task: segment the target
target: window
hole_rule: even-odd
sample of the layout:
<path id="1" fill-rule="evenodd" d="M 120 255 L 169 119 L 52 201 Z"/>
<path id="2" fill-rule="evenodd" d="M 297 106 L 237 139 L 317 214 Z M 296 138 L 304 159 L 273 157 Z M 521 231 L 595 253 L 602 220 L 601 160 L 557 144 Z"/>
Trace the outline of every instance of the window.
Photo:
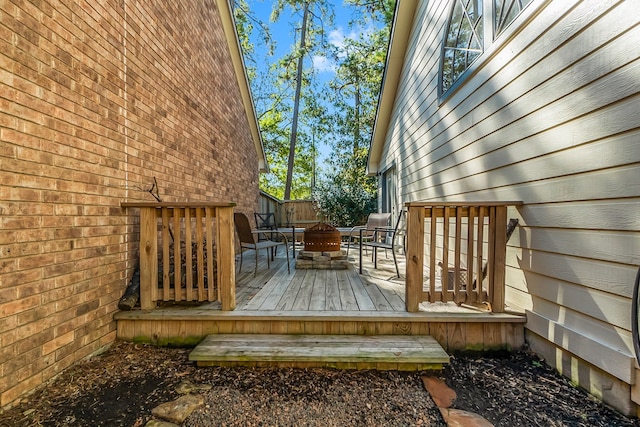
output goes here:
<path id="1" fill-rule="evenodd" d="M 496 37 L 511 23 L 527 4 L 529 4 L 531 0 L 494 0 L 494 32 Z"/>
<path id="2" fill-rule="evenodd" d="M 460 76 L 483 51 L 482 8 L 482 0 L 455 0 L 446 35 L 444 47 L 442 67 L 442 92 L 446 92 Z"/>
<path id="3" fill-rule="evenodd" d="M 441 93 L 448 91 L 460 77 L 481 54 L 487 48 L 486 44 L 492 42 L 519 14 L 522 10 L 531 0 L 462 0 L 453 0 L 453 4 L 445 35 L 441 66 Z M 491 25 L 487 26 L 485 22 L 484 15 L 493 17 Z"/>

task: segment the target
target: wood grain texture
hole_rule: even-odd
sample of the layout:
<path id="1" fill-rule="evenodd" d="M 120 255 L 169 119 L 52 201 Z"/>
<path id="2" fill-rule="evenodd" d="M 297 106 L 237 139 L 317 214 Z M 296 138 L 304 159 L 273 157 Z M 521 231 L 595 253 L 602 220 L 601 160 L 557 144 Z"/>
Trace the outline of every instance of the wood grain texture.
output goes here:
<path id="1" fill-rule="evenodd" d="M 209 335 L 189 355 L 189 360 L 211 364 L 218 362 L 267 362 L 290 363 L 290 367 L 302 363 L 304 367 L 315 366 L 329 366 L 333 364 L 355 364 L 358 369 L 398 369 L 399 365 L 406 369 L 420 370 L 429 367 L 439 369 L 449 361 L 449 357 L 442 347 L 431 336 L 364 336 L 342 335 Z"/>

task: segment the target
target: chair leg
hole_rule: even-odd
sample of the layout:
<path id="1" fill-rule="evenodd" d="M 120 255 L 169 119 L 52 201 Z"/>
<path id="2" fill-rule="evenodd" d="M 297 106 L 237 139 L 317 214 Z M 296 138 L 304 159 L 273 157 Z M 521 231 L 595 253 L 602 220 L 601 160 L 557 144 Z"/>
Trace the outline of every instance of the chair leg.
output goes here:
<path id="1" fill-rule="evenodd" d="M 289 253 L 288 249 L 285 244 L 285 247 L 286 257 L 287 261 L 288 273 L 290 273 L 290 268 L 289 257 Z"/>
<path id="2" fill-rule="evenodd" d="M 238 272 L 241 272 L 242 267 L 243 255 L 243 251 L 241 247 L 240 254 L 240 264 Z"/>
<path id="3" fill-rule="evenodd" d="M 396 270 L 397 276 L 399 279 L 400 277 L 399 268 L 398 266 L 396 254 L 394 250 L 392 249 L 391 248 L 393 257 Z"/>
<path id="4" fill-rule="evenodd" d="M 257 274 L 258 260 L 258 249 L 255 249 L 255 259 L 254 276 L 258 275 Z"/>
<path id="5" fill-rule="evenodd" d="M 377 247 L 373 247 L 372 254 L 373 252 L 374 269 L 377 269 Z"/>

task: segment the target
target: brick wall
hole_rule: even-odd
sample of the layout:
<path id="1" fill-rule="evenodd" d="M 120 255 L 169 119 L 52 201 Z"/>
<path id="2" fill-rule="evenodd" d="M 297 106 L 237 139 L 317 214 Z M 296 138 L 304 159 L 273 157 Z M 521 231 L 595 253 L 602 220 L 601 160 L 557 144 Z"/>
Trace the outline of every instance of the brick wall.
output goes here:
<path id="1" fill-rule="evenodd" d="M 39 2 L 0 1 L 0 408 L 9 405 L 77 361 L 100 350 L 115 340 L 115 324 L 112 318 L 136 262 L 138 214 L 120 209 L 120 201 L 155 201 L 147 191 L 156 179 L 162 201 L 195 200 L 237 201 L 239 210 L 250 212 L 258 205 L 258 162 L 215 2 L 210 0 L 162 1 L 147 0 Z"/>

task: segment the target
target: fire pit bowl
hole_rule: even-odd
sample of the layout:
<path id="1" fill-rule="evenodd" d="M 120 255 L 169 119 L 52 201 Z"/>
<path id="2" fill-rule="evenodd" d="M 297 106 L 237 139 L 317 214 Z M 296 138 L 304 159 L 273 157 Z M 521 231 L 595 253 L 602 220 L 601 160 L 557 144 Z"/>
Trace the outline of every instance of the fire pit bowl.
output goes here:
<path id="1" fill-rule="evenodd" d="M 334 227 L 329 224 L 323 223 L 321 222 L 304 230 L 304 245 L 305 251 L 328 252 L 339 251 L 340 249 L 341 236 L 339 231 Z"/>

